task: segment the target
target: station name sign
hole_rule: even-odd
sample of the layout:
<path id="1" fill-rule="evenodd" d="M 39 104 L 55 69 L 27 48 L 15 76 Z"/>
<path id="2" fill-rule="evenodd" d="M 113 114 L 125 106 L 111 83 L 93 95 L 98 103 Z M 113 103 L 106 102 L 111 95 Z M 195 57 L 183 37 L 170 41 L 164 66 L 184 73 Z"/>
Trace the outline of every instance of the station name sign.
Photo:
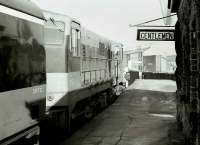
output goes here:
<path id="1" fill-rule="evenodd" d="M 171 29 L 161 29 L 163 30 L 159 29 L 138 29 L 137 34 L 137 40 L 144 41 L 173 41 L 175 40 L 174 36 L 175 30 Z"/>

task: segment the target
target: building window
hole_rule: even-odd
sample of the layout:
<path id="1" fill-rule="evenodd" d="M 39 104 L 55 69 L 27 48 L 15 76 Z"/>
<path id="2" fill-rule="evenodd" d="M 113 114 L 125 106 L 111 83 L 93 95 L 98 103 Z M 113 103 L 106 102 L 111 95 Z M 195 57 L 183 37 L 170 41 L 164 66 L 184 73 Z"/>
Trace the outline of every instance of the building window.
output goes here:
<path id="1" fill-rule="evenodd" d="M 85 57 L 86 57 L 86 47 L 83 43 L 82 48 L 82 56 Z"/>
<path id="2" fill-rule="evenodd" d="M 105 47 L 106 47 L 104 43 L 100 42 L 99 43 L 99 53 L 100 55 L 104 55 L 105 53 Z"/>
<path id="3" fill-rule="evenodd" d="M 71 39 L 72 37 L 71 43 L 72 41 L 71 49 L 72 55 L 75 56 L 79 56 L 80 52 L 79 54 L 80 47 L 79 43 L 80 45 L 80 30 L 76 29 L 72 29 L 72 35 Z"/>
<path id="4" fill-rule="evenodd" d="M 142 66 L 140 64 L 138 67 L 139 72 L 140 71 L 142 71 Z"/>
<path id="5" fill-rule="evenodd" d="M 138 54 L 138 61 L 142 61 L 142 53 L 140 51 Z"/>
<path id="6" fill-rule="evenodd" d="M 127 54 L 127 59 L 129 62 L 130 58 L 130 54 Z"/>

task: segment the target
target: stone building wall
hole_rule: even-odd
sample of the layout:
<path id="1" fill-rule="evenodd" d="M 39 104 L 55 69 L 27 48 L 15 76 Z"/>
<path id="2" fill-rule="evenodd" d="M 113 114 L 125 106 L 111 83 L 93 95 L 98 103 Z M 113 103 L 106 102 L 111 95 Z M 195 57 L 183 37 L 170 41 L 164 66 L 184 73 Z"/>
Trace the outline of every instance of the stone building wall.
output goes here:
<path id="1" fill-rule="evenodd" d="M 200 127 L 199 123 L 200 101 L 200 79 L 199 75 L 200 69 L 200 0 L 181 0 L 177 14 L 178 16 L 178 21 L 175 27 L 175 45 L 177 56 L 176 60 L 177 66 L 176 74 L 177 86 L 178 90 L 177 91 L 177 118 L 179 126 L 184 133 L 185 137 L 185 145 L 200 145 L 199 131 L 198 127 Z"/>

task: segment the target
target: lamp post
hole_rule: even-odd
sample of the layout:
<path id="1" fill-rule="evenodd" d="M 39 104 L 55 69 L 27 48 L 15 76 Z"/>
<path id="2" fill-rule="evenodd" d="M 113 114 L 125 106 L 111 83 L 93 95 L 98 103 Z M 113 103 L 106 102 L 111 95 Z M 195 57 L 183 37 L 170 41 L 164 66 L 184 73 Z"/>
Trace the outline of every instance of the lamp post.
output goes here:
<path id="1" fill-rule="evenodd" d="M 114 55 L 115 67 L 116 83 L 116 85 L 118 85 L 119 79 L 119 69 L 120 61 L 124 60 L 123 59 L 123 44 L 119 43 L 113 43 L 112 46 L 112 51 L 114 51 Z"/>

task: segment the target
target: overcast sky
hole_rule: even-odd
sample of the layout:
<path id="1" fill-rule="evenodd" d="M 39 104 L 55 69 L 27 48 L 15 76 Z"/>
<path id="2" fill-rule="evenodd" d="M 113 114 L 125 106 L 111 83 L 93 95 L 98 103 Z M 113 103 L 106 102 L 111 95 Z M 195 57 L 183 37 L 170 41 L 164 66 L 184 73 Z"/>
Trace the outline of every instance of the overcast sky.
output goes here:
<path id="1" fill-rule="evenodd" d="M 131 28 L 127 25 L 131 24 L 135 24 L 143 22 L 152 19 L 157 18 L 162 16 L 159 0 L 33 0 L 43 9 L 45 9 L 65 14 L 75 18 L 79 20 L 82 25 L 95 32 L 113 40 L 123 43 L 126 49 L 135 49 L 136 46 L 145 44 L 146 43 L 136 43 L 136 28 Z M 163 25 L 163 21 L 158 21 L 153 24 Z M 169 43 L 163 43 L 164 45 Z"/>

